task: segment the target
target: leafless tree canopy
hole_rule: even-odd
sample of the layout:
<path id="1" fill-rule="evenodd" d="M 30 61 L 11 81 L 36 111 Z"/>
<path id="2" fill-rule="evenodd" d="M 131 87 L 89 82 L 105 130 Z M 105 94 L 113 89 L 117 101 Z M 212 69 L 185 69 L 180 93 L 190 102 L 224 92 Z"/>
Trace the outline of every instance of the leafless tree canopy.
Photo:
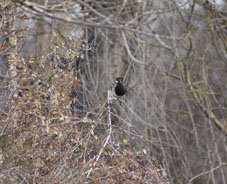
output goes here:
<path id="1" fill-rule="evenodd" d="M 162 0 L 158 1 L 146 0 L 74 0 L 70 1 L 44 0 L 29 1 L 17 0 L 2 0 L 0 4 L 0 170 L 0 183 L 144 183 L 183 183 L 200 184 L 205 183 L 226 184 L 227 166 L 227 49 L 226 45 L 227 37 L 227 5 L 225 0 L 216 1 L 208 0 Z M 123 83 L 127 88 L 127 93 L 119 98 L 114 93 L 114 82 L 117 77 L 123 77 Z"/>

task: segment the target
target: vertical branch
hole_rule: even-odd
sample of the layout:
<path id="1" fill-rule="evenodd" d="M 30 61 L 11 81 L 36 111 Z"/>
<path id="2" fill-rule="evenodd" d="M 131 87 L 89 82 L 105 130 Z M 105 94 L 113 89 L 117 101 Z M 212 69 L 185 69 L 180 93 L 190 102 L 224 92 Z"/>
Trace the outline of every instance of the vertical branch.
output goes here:
<path id="1" fill-rule="evenodd" d="M 192 43 L 190 38 L 190 47 L 188 52 L 186 56 L 184 61 L 183 62 L 183 67 L 184 73 L 185 83 L 189 85 L 189 89 L 192 96 L 196 103 L 206 116 L 208 118 L 212 119 L 217 127 L 226 134 L 227 134 L 227 122 L 222 122 L 219 120 L 218 120 L 217 116 L 213 113 L 211 109 L 207 109 L 202 103 L 200 99 L 200 95 L 198 94 L 197 93 L 195 88 L 188 73 L 187 64 L 187 62 L 186 62 L 192 48 Z"/>
<path id="2" fill-rule="evenodd" d="M 87 175 L 87 179 L 90 175 L 93 167 L 94 168 L 95 167 L 100 157 L 104 150 L 110 139 L 110 138 L 112 131 L 111 113 L 110 107 L 111 101 L 111 92 L 109 89 L 107 92 L 107 108 L 108 118 L 109 132 L 105 142 L 101 148 L 99 153 L 95 159 L 94 163 L 90 169 L 89 170 Z"/>

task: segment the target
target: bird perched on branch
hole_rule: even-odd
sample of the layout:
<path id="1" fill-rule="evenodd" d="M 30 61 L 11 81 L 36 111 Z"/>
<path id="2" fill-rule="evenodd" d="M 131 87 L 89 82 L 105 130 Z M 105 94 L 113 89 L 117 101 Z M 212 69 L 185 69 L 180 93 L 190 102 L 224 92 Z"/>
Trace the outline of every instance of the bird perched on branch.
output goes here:
<path id="1" fill-rule="evenodd" d="M 140 85 L 152 82 L 153 80 L 146 81 L 142 83 L 141 82 L 137 83 L 136 83 L 130 87 L 127 87 L 127 88 L 122 84 L 123 80 L 123 77 L 118 77 L 115 82 L 116 84 L 115 90 L 115 94 L 118 96 L 122 96 L 129 92 L 138 85 Z"/>
<path id="2" fill-rule="evenodd" d="M 122 77 L 120 77 L 116 78 L 116 82 L 115 80 L 116 85 L 115 90 L 115 94 L 118 96 L 122 96 L 127 93 L 127 91 L 126 87 L 124 87 L 123 83 L 122 85 L 123 79 Z"/>

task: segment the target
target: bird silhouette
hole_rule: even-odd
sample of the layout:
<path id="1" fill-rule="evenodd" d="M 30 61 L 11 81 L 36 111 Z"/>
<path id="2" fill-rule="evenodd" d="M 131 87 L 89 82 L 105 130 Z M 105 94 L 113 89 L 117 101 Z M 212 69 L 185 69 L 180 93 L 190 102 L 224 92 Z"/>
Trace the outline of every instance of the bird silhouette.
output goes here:
<path id="1" fill-rule="evenodd" d="M 127 93 L 127 91 L 126 87 L 122 84 L 123 80 L 123 78 L 121 77 L 116 78 L 116 82 L 115 80 L 116 85 L 115 90 L 115 94 L 118 96 L 122 96 Z"/>

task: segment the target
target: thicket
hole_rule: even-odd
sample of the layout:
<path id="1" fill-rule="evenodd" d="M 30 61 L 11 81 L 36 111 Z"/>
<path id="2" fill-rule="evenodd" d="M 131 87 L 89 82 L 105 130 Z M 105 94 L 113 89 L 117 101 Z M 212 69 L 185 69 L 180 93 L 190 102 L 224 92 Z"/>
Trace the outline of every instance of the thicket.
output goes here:
<path id="1" fill-rule="evenodd" d="M 0 111 L 0 183 L 7 183 L 175 183 L 225 183 L 227 170 L 226 146 L 227 124 L 226 26 L 225 2 L 219 7 L 209 1 L 158 1 L 109 1 L 105 0 L 91 1 L 35 1 L 5 0 L 0 3 Z M 124 84 L 129 90 L 126 95 L 120 98 L 114 95 L 115 77 L 124 77 Z"/>

